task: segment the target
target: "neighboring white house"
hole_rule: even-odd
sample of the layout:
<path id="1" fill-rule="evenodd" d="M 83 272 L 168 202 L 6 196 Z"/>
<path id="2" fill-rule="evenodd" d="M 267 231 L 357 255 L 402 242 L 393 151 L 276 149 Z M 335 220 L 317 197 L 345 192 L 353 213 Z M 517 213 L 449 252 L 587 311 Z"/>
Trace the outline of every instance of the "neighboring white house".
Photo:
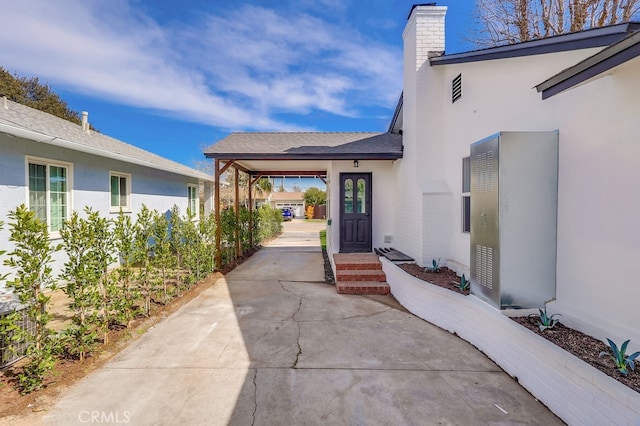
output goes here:
<path id="1" fill-rule="evenodd" d="M 142 205 L 166 213 L 176 204 L 183 213 L 189 208 L 198 213 L 200 200 L 199 187 L 204 187 L 205 213 L 212 208 L 213 179 L 208 175 L 89 129 L 85 113 L 82 126 L 2 98 L 0 103 L 0 217 L 6 225 L 0 232 L 0 247 L 11 251 L 7 213 L 24 203 L 48 224 L 52 242 L 59 242 L 59 230 L 73 210 L 81 211 L 87 206 L 107 217 L 114 217 L 121 209 L 135 218 Z M 58 272 L 64 261 L 63 254 L 59 252 L 54 255 L 54 271 Z M 8 270 L 0 263 L 0 275 Z"/>
<path id="2" fill-rule="evenodd" d="M 282 208 L 287 207 L 291 209 L 296 217 L 303 218 L 305 213 L 304 196 L 304 192 L 288 192 L 285 191 L 281 192 L 272 192 L 269 196 L 268 200 L 273 208 Z"/>
<path id="3" fill-rule="evenodd" d="M 636 185 L 640 182 L 638 117 L 640 113 L 640 23 L 626 23 L 528 42 L 450 55 L 446 54 L 444 31 L 446 6 L 423 5 L 412 8 L 404 33 L 404 90 L 387 134 L 324 133 L 252 133 L 233 134 L 204 151 L 207 157 L 231 161 L 257 176 L 290 171 L 292 176 L 306 170 L 326 177 L 328 202 L 327 252 L 369 252 L 375 247 L 392 247 L 410 256 L 425 267 L 435 258 L 459 273 L 473 276 L 476 295 L 498 283 L 500 274 L 507 280 L 502 287 L 544 288 L 544 300 L 551 311 L 562 313 L 564 323 L 599 338 L 630 339 L 635 349 L 640 345 L 640 330 L 635 326 L 640 288 L 634 281 L 640 274 L 640 231 L 635 224 L 640 202 Z M 521 170 L 523 178 L 497 199 L 505 228 L 500 256 L 489 247 L 472 243 L 472 235 L 479 235 L 492 221 L 482 203 L 487 182 L 516 182 L 508 177 Z M 497 152 L 470 158 L 473 143 L 500 138 L 504 141 L 502 164 Z M 500 302 L 483 297 L 494 306 L 532 306 L 517 302 L 520 295 L 503 294 Z M 546 139 L 551 156 L 537 157 L 523 147 L 540 148 Z M 495 181 L 491 180 L 483 164 L 495 166 Z"/>

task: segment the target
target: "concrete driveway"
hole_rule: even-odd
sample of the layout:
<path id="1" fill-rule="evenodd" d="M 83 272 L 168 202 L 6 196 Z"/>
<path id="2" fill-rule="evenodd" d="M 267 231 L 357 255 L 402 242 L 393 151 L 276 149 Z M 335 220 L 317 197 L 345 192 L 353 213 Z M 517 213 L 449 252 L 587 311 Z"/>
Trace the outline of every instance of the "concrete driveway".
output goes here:
<path id="1" fill-rule="evenodd" d="M 486 357 L 464 341 L 403 311 L 368 297 L 338 295 L 334 287 L 325 284 L 317 231 L 325 225 L 296 220 L 285 224 L 285 234 L 143 336 L 106 365 L 74 386 L 43 419 L 44 425 L 112 423 L 143 425 L 376 425 L 481 424 L 562 424 L 559 420 Z"/>

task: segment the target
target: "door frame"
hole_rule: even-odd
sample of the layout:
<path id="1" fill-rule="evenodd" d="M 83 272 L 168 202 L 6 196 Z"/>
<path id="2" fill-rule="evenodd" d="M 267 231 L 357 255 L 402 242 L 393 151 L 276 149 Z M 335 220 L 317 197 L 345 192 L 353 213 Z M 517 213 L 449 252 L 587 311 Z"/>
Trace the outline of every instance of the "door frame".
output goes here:
<path id="1" fill-rule="evenodd" d="M 373 240 L 373 192 L 372 187 L 373 177 L 371 172 L 342 172 L 339 176 L 340 205 L 339 208 L 339 251 L 346 253 L 365 253 L 372 252 Z M 344 247 L 344 238 L 346 214 L 344 210 L 345 202 L 345 195 L 344 186 L 345 180 L 350 178 L 354 181 L 354 191 L 357 186 L 358 179 L 365 178 L 365 182 L 368 182 L 365 192 L 365 215 L 367 219 L 367 225 L 365 230 L 367 242 L 364 243 L 363 247 Z M 357 200 L 354 195 L 354 202 Z"/>

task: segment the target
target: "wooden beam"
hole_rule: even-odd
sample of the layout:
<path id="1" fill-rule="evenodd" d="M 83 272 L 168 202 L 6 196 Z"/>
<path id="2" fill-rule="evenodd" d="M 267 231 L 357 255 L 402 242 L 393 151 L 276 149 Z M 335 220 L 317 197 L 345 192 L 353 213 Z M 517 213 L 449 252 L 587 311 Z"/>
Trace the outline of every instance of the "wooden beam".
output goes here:
<path id="1" fill-rule="evenodd" d="M 224 164 L 224 165 L 220 173 L 224 173 L 229 167 L 233 165 L 233 167 L 238 169 L 244 172 L 249 174 L 253 172 L 238 163 L 237 164 L 237 160 L 227 160 Z"/>
<path id="2" fill-rule="evenodd" d="M 234 164 L 234 160 L 229 160 L 231 161 L 227 161 L 219 172 L 221 174 L 223 174 L 228 168 Z M 215 160 L 218 161 L 220 160 Z"/>
<path id="3" fill-rule="evenodd" d="M 294 170 L 269 170 L 267 171 L 254 171 L 250 172 L 251 175 L 260 177 L 267 176 L 309 176 L 326 177 L 327 171 L 316 171 Z"/>
<path id="4" fill-rule="evenodd" d="M 237 160 L 233 160 L 234 162 L 234 167 L 248 174 L 250 174 L 252 171 L 243 166 L 238 163 L 237 164 Z"/>
<path id="5" fill-rule="evenodd" d="M 327 184 L 326 180 L 326 176 L 324 177 L 318 177 L 325 185 Z"/>
<path id="6" fill-rule="evenodd" d="M 222 258 L 221 253 L 221 226 L 220 203 L 220 170 L 219 166 L 220 160 L 215 158 L 215 168 L 214 177 L 215 181 L 214 198 L 214 208 L 216 228 L 215 233 L 215 244 L 216 252 L 215 256 L 216 260 L 216 266 L 218 269 L 222 268 L 221 262 Z"/>

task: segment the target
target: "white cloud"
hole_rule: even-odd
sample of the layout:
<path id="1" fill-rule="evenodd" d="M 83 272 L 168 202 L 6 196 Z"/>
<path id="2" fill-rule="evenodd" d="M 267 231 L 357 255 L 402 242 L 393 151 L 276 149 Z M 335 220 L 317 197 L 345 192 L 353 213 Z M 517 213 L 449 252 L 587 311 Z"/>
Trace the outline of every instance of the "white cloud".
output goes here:
<path id="1" fill-rule="evenodd" d="M 125 0 L 96 1 L 78 0 L 23 0 L 19 1 L 0 0 L 4 16 L 0 38 L 1 66 L 21 74 L 33 75 L 76 91 L 143 108 L 150 108 L 183 118 L 232 130 L 248 129 L 291 130 L 298 126 L 278 120 L 278 113 L 305 114 L 319 110 L 342 116 L 360 116 L 363 107 L 378 106 L 392 107 L 400 89 L 401 52 L 355 31 L 301 12 L 279 12 L 259 6 L 245 6 L 201 16 L 198 21 L 174 22 L 169 26 L 161 26 Z"/>

